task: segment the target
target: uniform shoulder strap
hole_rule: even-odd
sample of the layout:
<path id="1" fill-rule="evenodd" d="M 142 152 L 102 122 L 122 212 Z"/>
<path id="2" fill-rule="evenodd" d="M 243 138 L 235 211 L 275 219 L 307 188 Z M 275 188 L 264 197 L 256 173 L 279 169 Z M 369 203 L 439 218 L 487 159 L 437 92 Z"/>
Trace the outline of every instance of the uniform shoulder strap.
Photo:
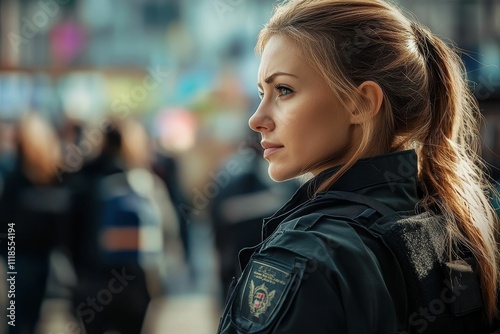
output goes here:
<path id="1" fill-rule="evenodd" d="M 394 214 L 395 210 L 392 209 L 380 201 L 364 195 L 354 192 L 340 191 L 329 192 L 329 197 L 336 197 L 341 200 L 361 204 L 374 209 L 378 212 L 383 216 Z"/>
<path id="2" fill-rule="evenodd" d="M 342 191 L 329 191 L 327 197 L 324 198 L 321 205 L 319 205 L 315 212 L 329 215 L 336 217 L 346 217 L 358 222 L 366 228 L 371 228 L 373 224 L 383 217 L 398 215 L 396 214 L 398 213 L 383 203 L 377 200 L 364 195 L 352 192 Z M 336 201 L 330 205 L 325 205 L 323 201 Z"/>

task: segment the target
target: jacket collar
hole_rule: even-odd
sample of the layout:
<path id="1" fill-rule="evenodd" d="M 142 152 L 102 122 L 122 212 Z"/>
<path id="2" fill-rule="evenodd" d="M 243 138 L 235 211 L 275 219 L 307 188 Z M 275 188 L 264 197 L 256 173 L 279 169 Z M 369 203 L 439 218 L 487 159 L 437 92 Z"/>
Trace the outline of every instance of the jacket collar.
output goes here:
<path id="1" fill-rule="evenodd" d="M 274 231 L 281 222 L 285 221 L 287 217 L 294 216 L 299 212 L 305 215 L 311 207 L 319 201 L 324 201 L 326 205 L 332 205 L 327 200 L 329 192 L 338 191 L 347 191 L 356 192 L 373 198 L 382 202 L 397 211 L 413 210 L 419 198 L 417 182 L 417 156 L 414 150 L 394 152 L 384 155 L 361 159 L 357 162 L 336 181 L 328 190 L 313 197 L 314 190 L 336 172 L 340 166 L 327 169 L 301 186 L 288 202 L 271 217 L 264 219 L 262 234 L 263 240 Z"/>

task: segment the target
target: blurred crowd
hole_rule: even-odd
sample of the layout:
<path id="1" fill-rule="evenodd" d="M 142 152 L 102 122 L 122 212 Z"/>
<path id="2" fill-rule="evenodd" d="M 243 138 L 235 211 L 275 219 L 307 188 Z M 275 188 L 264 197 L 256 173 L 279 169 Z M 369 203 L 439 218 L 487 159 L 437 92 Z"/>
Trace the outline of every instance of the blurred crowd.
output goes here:
<path id="1" fill-rule="evenodd" d="M 133 119 L 110 120 L 94 139 L 95 147 L 90 147 L 92 159 L 70 162 L 71 157 L 81 156 L 81 143 L 82 125 L 67 123 L 59 132 L 38 113 L 28 113 L 11 124 L 2 124 L 3 146 L 1 170 L 0 215 L 5 223 L 2 227 L 3 245 L 7 241 L 7 223 L 13 223 L 15 247 L 15 326 L 9 326 L 9 333 L 34 333 L 42 303 L 46 297 L 67 298 L 72 301 L 72 312 L 89 333 L 102 333 L 107 329 L 116 329 L 123 333 L 139 333 L 150 299 L 166 294 L 166 275 L 169 270 L 174 270 L 185 260 L 186 236 L 179 231 L 185 231 L 186 219 L 177 212 L 175 202 L 179 197 L 175 182 L 167 184 L 170 178 L 176 179 L 174 163 L 171 158 L 153 150 L 144 127 Z M 8 257 L 7 246 L 0 248 L 4 259 Z M 71 165 L 71 169 L 64 168 L 64 163 Z M 53 256 L 56 252 L 58 260 L 54 262 Z M 53 279 L 48 282 L 50 272 Z M 52 292 L 48 294 L 47 285 Z"/>
<path id="2" fill-rule="evenodd" d="M 68 311 L 74 319 L 74 327 L 87 333 L 103 333 L 109 329 L 123 333 L 141 333 L 150 301 L 178 293 L 180 288 L 175 282 L 180 276 L 188 280 L 209 280 L 213 277 L 192 277 L 198 274 L 193 269 L 190 242 L 198 242 L 189 237 L 189 224 L 208 223 L 217 253 L 214 258 L 217 288 L 211 292 L 219 308 L 231 279 L 239 272 L 237 257 L 239 249 L 259 244 L 261 219 L 270 215 L 286 201 L 297 187 L 295 182 L 274 183 L 267 176 L 258 138 L 251 134 L 228 154 L 223 164 L 209 174 L 209 179 L 188 202 L 180 185 L 177 159 L 170 155 L 151 137 L 143 124 L 131 118 L 109 118 L 99 130 L 85 128 L 84 124 L 68 120 L 59 129 L 38 113 L 27 113 L 15 121 L 2 123 L 0 178 L 0 214 L 3 222 L 1 251 L 5 273 L 9 272 L 7 238 L 9 225 L 15 232 L 15 326 L 8 326 L 8 333 L 35 333 L 44 301 L 51 299 L 68 300 Z M 3 294 L 2 305 L 8 305 L 10 298 Z"/>

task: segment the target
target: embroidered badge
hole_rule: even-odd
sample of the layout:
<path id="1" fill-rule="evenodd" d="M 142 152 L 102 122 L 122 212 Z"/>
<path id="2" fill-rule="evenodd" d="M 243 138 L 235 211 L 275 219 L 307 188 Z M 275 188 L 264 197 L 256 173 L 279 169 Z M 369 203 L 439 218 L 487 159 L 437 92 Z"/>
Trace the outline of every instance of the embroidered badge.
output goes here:
<path id="1" fill-rule="evenodd" d="M 250 282 L 249 303 L 251 313 L 256 317 L 264 313 L 272 301 L 275 295 L 276 291 L 275 289 L 269 293 L 267 288 L 264 283 L 256 288 L 252 279 Z"/>
<path id="2" fill-rule="evenodd" d="M 290 273 L 271 264 L 259 261 L 252 261 L 251 268 L 244 282 L 242 293 L 240 300 L 240 315 L 253 322 L 262 324 L 267 321 L 279 304 L 285 293 L 286 287 L 290 279 Z"/>

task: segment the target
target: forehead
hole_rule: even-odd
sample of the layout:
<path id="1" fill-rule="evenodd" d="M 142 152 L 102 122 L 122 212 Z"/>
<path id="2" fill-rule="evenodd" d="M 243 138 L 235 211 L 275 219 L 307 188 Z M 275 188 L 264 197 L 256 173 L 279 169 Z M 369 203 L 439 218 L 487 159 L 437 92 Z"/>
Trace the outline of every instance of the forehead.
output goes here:
<path id="1" fill-rule="evenodd" d="M 284 37 L 275 35 L 270 38 L 263 51 L 259 68 L 258 81 L 262 84 L 267 77 L 276 72 L 285 72 L 297 75 L 298 72 L 308 66 L 298 47 L 293 43 Z"/>

